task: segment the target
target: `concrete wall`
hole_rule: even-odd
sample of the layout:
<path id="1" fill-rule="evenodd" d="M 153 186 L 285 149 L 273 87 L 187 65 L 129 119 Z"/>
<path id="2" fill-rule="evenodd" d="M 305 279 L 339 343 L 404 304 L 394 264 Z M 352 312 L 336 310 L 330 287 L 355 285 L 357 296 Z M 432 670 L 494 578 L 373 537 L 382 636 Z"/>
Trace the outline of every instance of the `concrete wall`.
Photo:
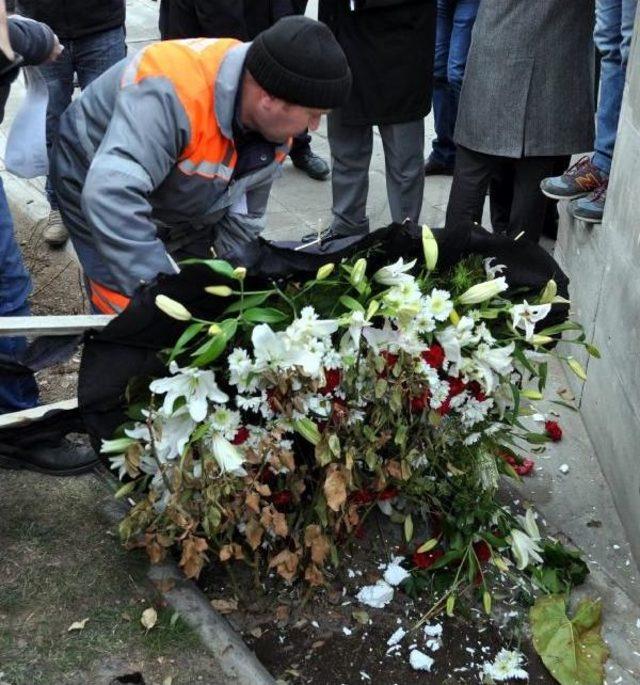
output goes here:
<path id="1" fill-rule="evenodd" d="M 629 538 L 636 561 L 640 564 L 640 242 L 640 39 L 640 17 L 638 17 L 628 72 L 603 224 L 591 226 L 572 221 L 561 206 L 561 227 L 555 256 L 571 278 L 572 317 L 585 325 L 588 339 L 601 350 L 602 360 L 587 359 L 585 354 L 573 353 L 587 368 L 588 380 L 582 384 L 575 376 L 569 381 L 576 396 L 604 473 L 612 489 L 617 508 Z"/>

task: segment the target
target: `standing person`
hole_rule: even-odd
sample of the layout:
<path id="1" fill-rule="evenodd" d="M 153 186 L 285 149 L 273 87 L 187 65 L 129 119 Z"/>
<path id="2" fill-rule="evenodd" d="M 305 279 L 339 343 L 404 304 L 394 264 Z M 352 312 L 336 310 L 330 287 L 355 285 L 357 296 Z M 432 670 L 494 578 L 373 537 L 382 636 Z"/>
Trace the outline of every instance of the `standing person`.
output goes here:
<path id="1" fill-rule="evenodd" d="M 458 109 L 458 105 L 472 32 L 480 0 L 437 0 L 437 18 L 433 93 L 433 108 L 436 137 L 432 143 L 432 150 L 425 165 L 425 175 L 453 175 L 455 154 L 454 132 Z"/>
<path id="2" fill-rule="evenodd" d="M 125 0 L 57 0 L 53 3 L 40 0 L 19 0 L 16 7 L 21 14 L 46 24 L 54 30 L 65 48 L 60 59 L 40 68 L 47 83 L 49 92 L 49 100 L 47 112 L 47 146 L 50 153 L 58 131 L 60 117 L 72 100 L 75 75 L 81 89 L 86 88 L 93 80 L 126 55 L 125 32 Z M 43 234 L 47 243 L 52 246 L 63 246 L 69 236 L 61 218 L 57 198 L 50 179 L 46 178 L 46 194 L 51 208 Z"/>
<path id="3" fill-rule="evenodd" d="M 161 39 L 179 39 L 195 37 L 232 37 L 242 41 L 249 41 L 283 17 L 294 15 L 303 15 L 307 4 L 306 0 L 164 0 Z M 295 137 L 289 154 L 294 166 L 304 172 L 312 179 L 323 180 L 329 176 L 330 170 L 326 161 L 312 151 L 310 144 L 311 137 L 307 130 Z"/>
<path id="4" fill-rule="evenodd" d="M 596 0 L 595 44 L 601 56 L 600 69 L 600 95 L 597 113 L 595 151 L 592 157 L 583 157 L 561 175 L 544 179 L 541 184 L 542 193 L 553 199 L 570 199 L 569 211 L 576 219 L 591 223 L 600 223 L 603 216 L 609 176 L 615 144 L 624 86 L 638 0 Z"/>
<path id="5" fill-rule="evenodd" d="M 247 44 L 233 39 L 197 39 L 157 42 L 146 47 L 133 58 L 117 64 L 91 84 L 64 113 L 53 156 L 53 180 L 63 216 L 86 276 L 94 309 L 111 314 L 126 308 L 131 294 L 162 273 L 176 273 L 174 258 L 210 256 L 212 248 L 222 258 L 256 239 L 265 226 L 265 214 L 270 188 L 289 149 L 289 138 L 305 129 L 316 130 L 321 116 L 346 100 L 352 77 L 344 53 L 327 27 L 306 17 L 294 16 L 282 19 Z"/>
<path id="6" fill-rule="evenodd" d="M 40 23 L 16 17 L 6 18 L 4 0 L 0 0 L 0 24 L 8 34 L 8 41 L 3 47 L 0 53 L 0 122 L 4 117 L 4 110 L 11 84 L 17 76 L 20 64 L 39 65 L 56 59 L 62 50 L 59 42 L 51 29 Z M 2 181 L 0 178 L 0 316 L 29 316 L 28 296 L 31 290 L 31 283 L 15 238 L 13 223 Z M 0 413 L 18 411 L 36 406 L 38 402 L 38 388 L 32 373 L 19 376 L 0 373 Z M 17 360 L 26 348 L 26 340 L 22 337 L 0 337 L 0 354 L 11 360 Z"/>
<path id="7" fill-rule="evenodd" d="M 595 0 L 491 0 L 480 5 L 473 33 L 461 95 L 455 134 L 457 149 L 455 170 L 446 216 L 447 240 L 466 241 L 473 223 L 480 220 L 486 192 L 493 175 L 499 173 L 505 162 L 511 164 L 513 179 L 513 198 L 510 209 L 508 233 L 514 236 L 523 231 L 528 239 L 537 242 L 541 233 L 546 209 L 546 199 L 539 191 L 540 182 L 552 173 L 559 157 L 592 148 L 594 127 L 593 88 L 593 49 L 592 32 Z"/>
<path id="8" fill-rule="evenodd" d="M 387 191 L 392 218 L 396 223 L 408 219 L 418 222 L 423 200 L 424 176 L 424 118 L 430 110 L 435 36 L 435 0 L 319 0 L 319 18 L 331 28 L 347 56 L 353 75 L 352 92 L 346 104 L 328 116 L 328 135 L 332 158 L 333 222 L 321 234 L 323 240 L 338 236 L 368 233 L 369 223 L 366 210 L 370 162 L 373 146 L 373 125 L 378 127 L 384 147 Z M 315 233 L 304 237 L 309 241 L 318 238 Z"/>

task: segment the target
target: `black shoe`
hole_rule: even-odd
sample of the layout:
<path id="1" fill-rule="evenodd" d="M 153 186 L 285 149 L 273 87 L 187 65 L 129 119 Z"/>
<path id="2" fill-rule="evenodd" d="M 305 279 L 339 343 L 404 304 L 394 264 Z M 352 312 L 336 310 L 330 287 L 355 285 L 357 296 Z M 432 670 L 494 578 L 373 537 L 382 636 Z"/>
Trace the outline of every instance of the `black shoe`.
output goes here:
<path id="1" fill-rule="evenodd" d="M 438 175 L 453 175 L 454 171 L 453 165 L 447 165 L 434 161 L 431 157 L 427 159 L 424 170 L 425 176 Z"/>
<path id="2" fill-rule="evenodd" d="M 65 438 L 56 446 L 35 446 L 28 449 L 14 450 L 7 446 L 0 446 L 0 468 L 19 470 L 29 470 L 51 475 L 62 476 L 78 475 L 89 471 L 99 464 L 100 460 L 92 448 L 72 442 Z"/>
<path id="3" fill-rule="evenodd" d="M 291 157 L 292 162 L 295 167 L 305 172 L 311 178 L 317 180 L 324 180 L 329 176 L 330 172 L 329 166 L 326 161 L 308 149 L 304 152 Z"/>

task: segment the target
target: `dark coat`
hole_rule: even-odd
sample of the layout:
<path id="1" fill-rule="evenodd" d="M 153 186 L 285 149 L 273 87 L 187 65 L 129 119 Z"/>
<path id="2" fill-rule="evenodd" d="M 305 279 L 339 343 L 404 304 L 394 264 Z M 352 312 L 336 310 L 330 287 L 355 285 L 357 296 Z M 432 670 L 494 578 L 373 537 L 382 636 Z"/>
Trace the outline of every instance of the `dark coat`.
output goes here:
<path id="1" fill-rule="evenodd" d="M 480 153 L 515 158 L 526 156 L 557 156 L 589 151 L 593 145 L 594 123 L 594 97 L 593 93 L 594 49 L 592 36 L 594 23 L 594 0 L 482 0 L 473 31 L 459 105 L 455 142 Z"/>
<path id="2" fill-rule="evenodd" d="M 37 65 L 47 60 L 54 48 L 54 35 L 50 28 L 43 24 L 18 17 L 9 17 L 8 21 L 9 41 L 18 58 L 14 65 L 0 71 L 0 123 L 3 119 L 5 107 L 9 94 L 11 84 L 18 74 L 20 64 L 25 65 Z"/>
<path id="3" fill-rule="evenodd" d="M 125 18 L 125 0 L 19 0 L 16 4 L 16 8 L 19 13 L 46 24 L 51 27 L 61 40 L 74 39 L 115 28 L 124 24 Z"/>
<path id="4" fill-rule="evenodd" d="M 304 12 L 304 3 L 299 0 L 162 0 L 162 10 L 164 14 L 164 20 L 161 24 L 161 35 L 163 39 L 178 39 L 195 37 L 226 38 L 236 38 L 243 41 L 252 40 L 257 34 L 271 26 L 276 21 L 284 16 Z"/>
<path id="5" fill-rule="evenodd" d="M 430 111 L 432 91 L 436 9 L 434 0 L 357 0 L 355 12 L 350 9 L 350 0 L 319 0 L 319 19 L 329 26 L 346 54 L 353 76 L 353 84 L 350 98 L 341 110 L 344 124 L 367 125 L 403 123 L 422 119 Z"/>

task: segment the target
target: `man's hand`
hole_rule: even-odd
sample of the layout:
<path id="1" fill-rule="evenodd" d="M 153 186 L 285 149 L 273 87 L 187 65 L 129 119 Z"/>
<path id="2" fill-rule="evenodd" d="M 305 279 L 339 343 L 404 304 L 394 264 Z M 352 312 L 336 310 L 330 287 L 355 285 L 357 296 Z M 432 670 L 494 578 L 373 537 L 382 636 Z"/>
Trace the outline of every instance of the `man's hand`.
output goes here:
<path id="1" fill-rule="evenodd" d="M 7 59 L 12 63 L 15 59 L 15 54 L 10 44 L 5 0 L 0 0 L 0 50 Z"/>
<path id="2" fill-rule="evenodd" d="M 60 42 L 57 36 L 54 33 L 54 46 L 49 56 L 44 62 L 47 63 L 53 62 L 60 56 L 64 49 L 64 46 Z"/>

